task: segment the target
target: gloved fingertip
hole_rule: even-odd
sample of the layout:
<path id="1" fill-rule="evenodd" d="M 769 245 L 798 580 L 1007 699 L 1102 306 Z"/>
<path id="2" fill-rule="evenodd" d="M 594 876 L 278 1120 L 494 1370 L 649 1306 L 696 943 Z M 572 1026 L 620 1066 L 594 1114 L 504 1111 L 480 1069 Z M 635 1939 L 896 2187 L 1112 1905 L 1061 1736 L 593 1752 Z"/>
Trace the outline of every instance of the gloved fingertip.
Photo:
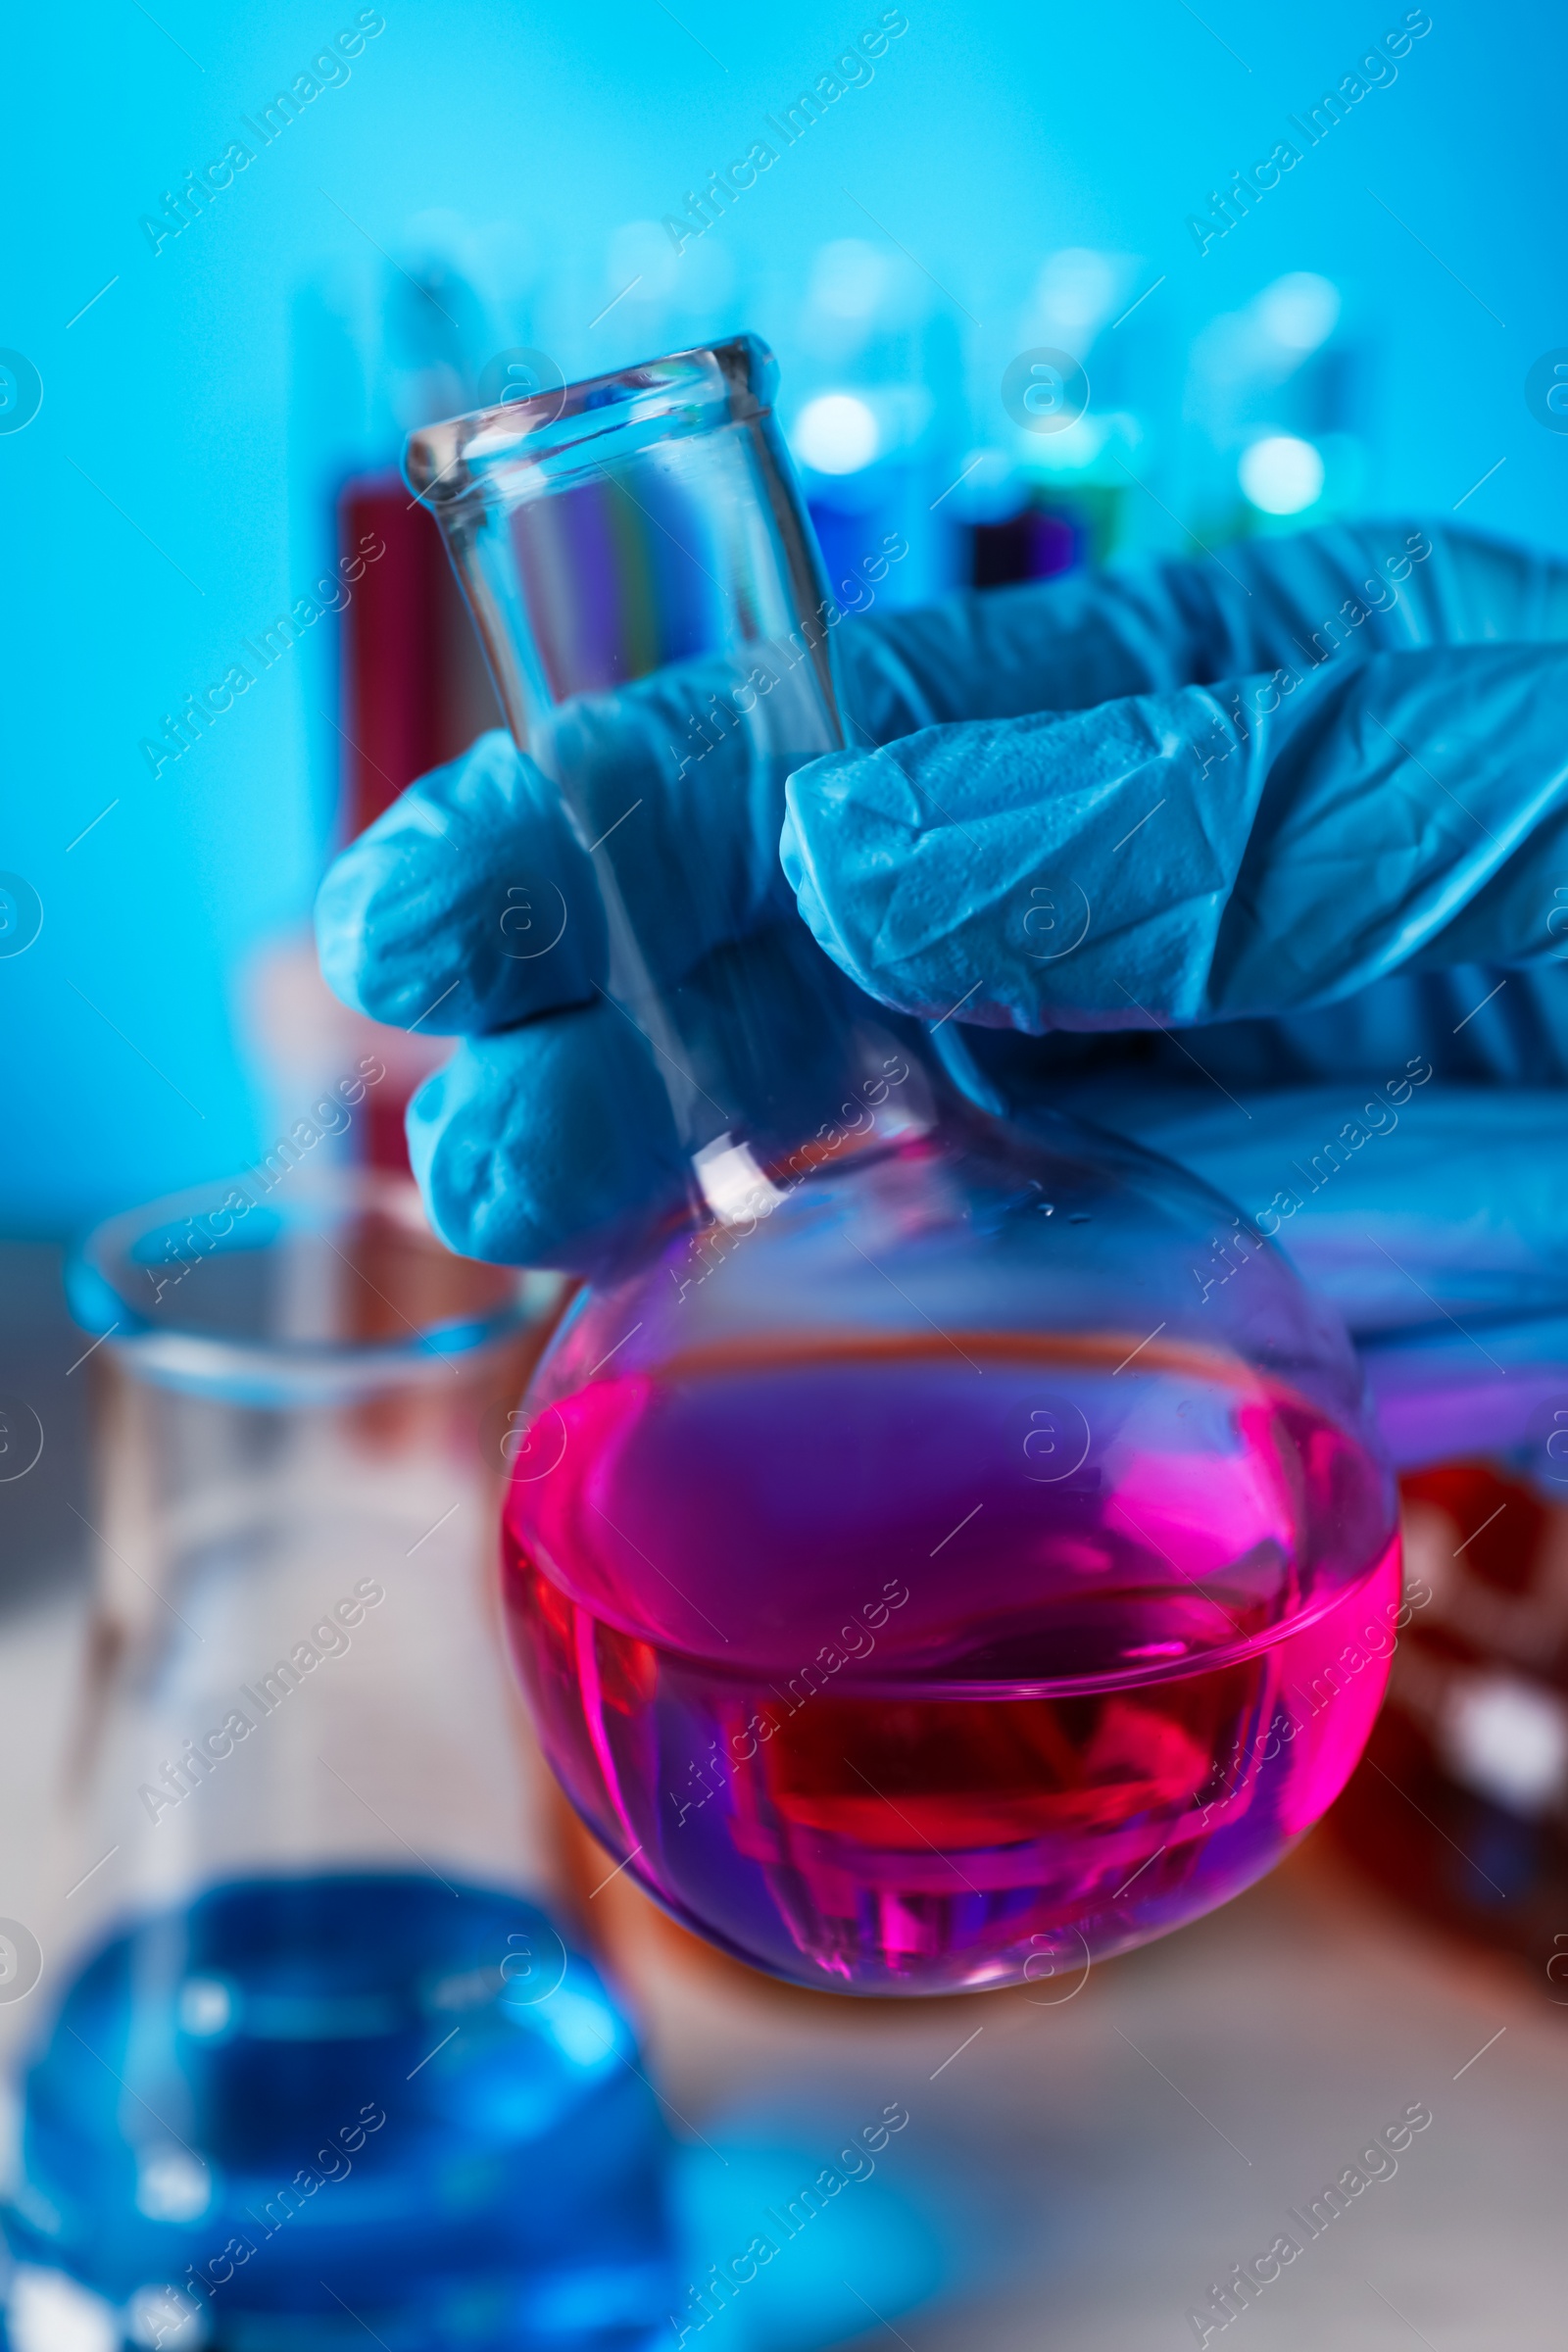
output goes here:
<path id="1" fill-rule="evenodd" d="M 786 809 L 780 835 L 779 850 L 781 861 L 792 890 L 799 890 L 804 869 L 803 849 L 788 803 L 788 786 L 786 786 Z"/>
<path id="2" fill-rule="evenodd" d="M 327 984 L 351 1008 L 382 1023 L 451 1035 L 497 1030 L 591 996 L 606 961 L 603 910 L 586 855 L 570 834 L 557 795 L 507 736 L 492 731 L 460 758 L 416 782 L 337 858 L 320 886 L 316 910 L 318 953 Z"/>
<path id="3" fill-rule="evenodd" d="M 867 986 L 858 956 L 832 911 L 833 902 L 844 895 L 833 884 L 856 859 L 858 847 L 850 811 L 868 762 L 860 754 L 846 752 L 826 756 L 792 773 L 785 787 L 785 815 L 779 845 L 781 862 L 802 918 L 819 945 L 858 985 Z"/>
<path id="4" fill-rule="evenodd" d="M 411 1160 L 432 1226 L 449 1249 L 478 1260 L 593 1272 L 629 1228 L 682 1196 L 685 1176 L 667 1099 L 645 1044 L 612 1008 L 600 1004 L 466 1043 L 412 1099 L 405 1118 Z"/>
<path id="5" fill-rule="evenodd" d="M 326 984 L 339 1001 L 356 1012 L 366 1013 L 359 982 L 366 963 L 363 914 L 367 892 L 355 859 L 356 844 L 336 858 L 319 887 L 312 912 L 318 964 Z"/>
<path id="6" fill-rule="evenodd" d="M 475 1257 L 469 1203 L 461 1188 L 448 1183 L 436 1164 L 445 1134 L 450 1065 L 446 1064 L 421 1084 L 410 1099 L 405 1108 L 405 1132 L 411 1167 L 421 1196 L 429 1222 L 438 1239 L 459 1256 Z"/>
<path id="7" fill-rule="evenodd" d="M 786 791 L 786 811 L 780 835 L 779 852 L 782 867 L 791 890 L 799 900 L 804 892 L 810 888 L 810 877 L 804 842 L 796 826 L 793 810 L 789 805 L 787 786 Z"/>

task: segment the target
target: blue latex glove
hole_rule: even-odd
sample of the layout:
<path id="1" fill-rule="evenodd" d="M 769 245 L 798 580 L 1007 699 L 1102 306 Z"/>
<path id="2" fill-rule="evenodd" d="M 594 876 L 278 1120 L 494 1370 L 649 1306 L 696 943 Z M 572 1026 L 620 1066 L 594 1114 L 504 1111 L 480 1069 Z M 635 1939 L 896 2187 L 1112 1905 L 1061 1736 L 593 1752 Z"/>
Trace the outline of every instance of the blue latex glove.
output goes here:
<path id="1" fill-rule="evenodd" d="M 617 869 L 662 971 L 711 970 L 717 1026 L 725 956 L 764 957 L 794 930 L 786 877 L 817 941 L 852 979 L 886 1004 L 933 1020 L 953 1069 L 978 1097 L 1026 1116 L 1031 1103 L 1082 1109 L 1192 1163 L 1278 1236 L 1364 1329 L 1568 1300 L 1568 568 L 1451 530 L 1367 525 L 1252 543 L 1205 564 L 1163 563 L 845 623 L 840 639 L 855 748 L 803 767 L 777 800 L 739 792 L 732 737 L 673 774 L 704 677 L 679 671 L 564 710 L 555 729 L 597 821 L 621 824 Z M 494 736 L 412 791 L 337 862 L 318 908 L 323 967 L 341 995 L 376 1017 L 465 1033 L 470 1041 L 410 1106 L 411 1148 L 436 1222 L 451 1243 L 475 1254 L 575 1264 L 591 1227 L 670 1181 L 678 1157 L 649 1053 L 604 995 L 604 934 L 590 870 L 533 764 Z M 723 888 L 696 900 L 680 849 L 695 825 L 722 846 Z M 520 874 L 544 952 L 518 959 L 503 895 Z M 744 1051 L 718 1040 L 713 1086 L 745 1092 Z"/>

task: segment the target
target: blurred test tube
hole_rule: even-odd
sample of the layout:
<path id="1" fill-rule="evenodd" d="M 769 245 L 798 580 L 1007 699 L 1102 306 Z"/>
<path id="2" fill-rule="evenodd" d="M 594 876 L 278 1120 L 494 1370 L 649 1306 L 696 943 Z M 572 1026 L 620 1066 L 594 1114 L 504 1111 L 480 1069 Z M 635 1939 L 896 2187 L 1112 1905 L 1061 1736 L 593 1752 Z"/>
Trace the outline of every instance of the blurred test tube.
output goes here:
<path id="1" fill-rule="evenodd" d="M 1149 433 L 1145 418 L 1160 370 L 1149 355 L 1157 342 L 1157 313 L 1139 317 L 1141 264 L 1133 256 L 1075 246 L 1052 253 L 1041 264 L 1022 298 L 994 306 L 1005 325 L 975 336 L 968 381 L 969 445 L 949 507 L 956 575 L 968 584 L 983 587 L 1053 576 L 1108 557 L 1134 536 L 1129 499 L 1145 470 Z"/>
<path id="2" fill-rule="evenodd" d="M 1186 391 L 1185 511 L 1204 539 L 1292 531 L 1332 518 L 1357 505 L 1366 484 L 1367 366 L 1365 346 L 1344 332 L 1341 289 L 1321 274 L 1303 270 L 1285 273 L 1262 288 L 1242 310 L 1214 318 L 1194 341 Z"/>
<path id="3" fill-rule="evenodd" d="M 874 592 L 889 609 L 921 603 L 949 583 L 945 523 L 932 511 L 961 445 L 961 368 L 957 329 L 911 264 L 892 250 L 851 237 L 822 246 L 812 260 L 804 303 L 783 370 L 782 414 L 824 556 L 831 587 L 846 602 L 856 602 L 868 564 L 888 566 Z"/>

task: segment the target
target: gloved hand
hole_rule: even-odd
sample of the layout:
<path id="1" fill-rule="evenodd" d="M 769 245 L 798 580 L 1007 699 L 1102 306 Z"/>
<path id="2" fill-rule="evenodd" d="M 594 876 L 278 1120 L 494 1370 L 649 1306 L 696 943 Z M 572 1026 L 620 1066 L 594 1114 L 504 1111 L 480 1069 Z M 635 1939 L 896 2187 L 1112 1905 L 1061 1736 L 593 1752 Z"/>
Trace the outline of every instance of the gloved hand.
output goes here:
<path id="1" fill-rule="evenodd" d="M 692 755 L 695 676 L 673 671 L 559 713 L 554 756 L 570 761 L 592 814 L 627 838 L 617 868 L 663 971 L 758 956 L 794 931 L 785 875 L 817 941 L 852 979 L 885 1004 L 928 1019 L 971 1091 L 1019 1116 L 1038 1103 L 1082 1109 L 1197 1166 L 1337 1293 L 1361 1328 L 1568 1301 L 1568 568 L 1456 531 L 1367 525 L 1252 543 L 1201 564 L 1168 562 L 846 623 L 840 635 L 854 748 L 800 768 L 786 792 L 736 793 L 738 731 Z M 670 1178 L 678 1155 L 650 1054 L 604 994 L 605 945 L 591 870 L 534 765 L 495 735 L 405 796 L 332 869 L 318 907 L 323 969 L 340 995 L 375 1017 L 465 1034 L 469 1041 L 410 1106 L 411 1146 L 438 1229 L 471 1253 L 572 1265 L 592 1225 Z M 722 887 L 697 897 L 680 852 L 693 825 L 722 845 Z M 542 952 L 520 960 L 504 895 L 522 875 Z M 713 1064 L 745 1086 L 744 1039 Z"/>

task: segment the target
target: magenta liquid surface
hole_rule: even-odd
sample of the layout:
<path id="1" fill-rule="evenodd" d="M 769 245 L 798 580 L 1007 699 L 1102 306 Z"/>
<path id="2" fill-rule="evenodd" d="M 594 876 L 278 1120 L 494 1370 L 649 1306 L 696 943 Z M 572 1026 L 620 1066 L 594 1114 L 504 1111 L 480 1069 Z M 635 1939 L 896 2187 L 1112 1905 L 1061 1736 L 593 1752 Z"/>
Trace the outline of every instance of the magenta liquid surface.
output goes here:
<path id="1" fill-rule="evenodd" d="M 828 1989 L 916 1994 L 1064 1976 L 1211 1909 L 1261 1875 L 1340 1791 L 1382 1697 L 1398 1595 L 1398 1556 L 1388 1485 L 1363 1447 L 1297 1396 L 1194 1353 L 1149 1349 L 1118 1369 L 1121 1346 L 963 1334 L 956 1344 L 711 1351 L 584 1387 L 539 1415 L 508 1494 L 505 1582 L 514 1649 L 554 1769 L 596 1836 L 669 1911 L 709 1938 L 771 1974 Z"/>

